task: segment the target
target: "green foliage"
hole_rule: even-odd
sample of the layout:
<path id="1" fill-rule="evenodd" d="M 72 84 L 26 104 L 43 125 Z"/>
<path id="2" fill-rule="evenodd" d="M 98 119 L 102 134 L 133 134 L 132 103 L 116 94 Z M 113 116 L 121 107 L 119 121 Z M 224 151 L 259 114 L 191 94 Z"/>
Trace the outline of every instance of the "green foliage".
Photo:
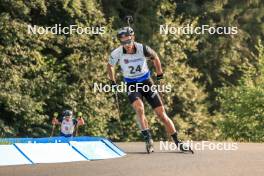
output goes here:
<path id="1" fill-rule="evenodd" d="M 210 101 L 209 110 L 211 113 L 218 109 L 219 106 L 215 100 L 217 94 L 214 90 L 226 84 L 232 85 L 238 83 L 237 81 L 245 74 L 247 73 L 249 69 L 255 68 L 257 61 L 255 56 L 256 52 L 254 47 L 259 39 L 263 39 L 264 34 L 263 31 L 263 16 L 264 18 L 263 9 L 263 2 L 259 0 L 251 1 L 244 0 L 239 3 L 237 1 L 231 0 L 197 1 L 192 0 L 177 6 L 178 13 L 182 14 L 187 18 L 194 17 L 198 17 L 198 22 L 197 26 L 205 25 L 216 26 L 232 26 L 238 28 L 238 34 L 234 35 L 214 35 L 208 34 L 196 36 L 199 38 L 198 51 L 190 53 L 188 56 L 190 59 L 188 63 L 193 67 L 197 68 L 202 75 L 200 79 L 200 83 L 204 84 L 207 92 L 208 92 L 208 100 Z"/>
<path id="2" fill-rule="evenodd" d="M 207 112 L 204 101 L 207 95 L 203 90 L 203 87 L 199 85 L 196 81 L 201 75 L 196 69 L 191 67 L 187 64 L 188 60 L 186 53 L 196 51 L 198 42 L 195 36 L 190 36 L 182 34 L 177 35 L 157 35 L 153 37 L 154 46 L 159 46 L 158 51 L 161 57 L 162 64 L 166 75 L 165 83 L 172 85 L 172 91 L 164 96 L 164 101 L 166 102 L 168 113 L 177 125 L 182 137 L 188 137 L 185 135 L 190 135 L 192 139 L 200 140 L 200 139 L 208 139 L 208 133 L 205 132 L 209 125 L 206 121 L 208 121 Z M 164 2 L 161 6 L 157 13 L 160 15 L 166 14 L 166 18 L 163 23 L 172 26 L 183 26 L 189 23 L 193 24 L 197 22 L 195 19 L 184 20 L 181 16 L 175 19 L 174 16 L 174 12 L 173 8 L 175 4 Z M 177 79 L 170 79 L 175 78 Z"/>
<path id="3" fill-rule="evenodd" d="M 218 100 L 221 105 L 221 113 L 225 116 L 217 122 L 222 132 L 221 138 L 226 139 L 233 139 L 239 141 L 252 141 L 256 142 L 259 141 L 264 141 L 264 134 L 263 130 L 264 120 L 264 82 L 263 78 L 264 70 L 264 48 L 259 41 L 259 46 L 257 47 L 259 51 L 258 62 L 259 60 L 259 72 L 253 70 L 252 72 L 251 72 L 240 81 L 238 86 L 230 87 L 225 87 L 218 90 L 219 95 Z M 256 75 L 260 75 L 260 79 L 253 81 L 252 77 L 256 77 Z"/>
<path id="4" fill-rule="evenodd" d="M 1 92 L 0 97 L 1 101 L 1 117 L 4 121 L 2 129 L 2 135 L 27 136 L 47 136 L 50 132 L 50 116 L 55 111 L 61 111 L 65 108 L 70 108 L 76 111 L 79 110 L 83 112 L 85 117 L 89 117 L 92 124 L 85 132 L 91 135 L 107 135 L 105 125 L 111 115 L 106 95 L 95 95 L 92 91 L 92 82 L 106 82 L 106 71 L 102 72 L 107 61 L 107 54 L 111 45 L 111 35 L 105 35 L 100 36 L 84 35 L 80 36 L 76 35 L 69 36 L 48 34 L 42 35 L 32 35 L 27 33 L 27 27 L 33 19 L 28 18 L 30 5 L 18 2 L 18 6 L 12 4 L 17 2 L 11 0 L 11 6 L 4 6 L 6 12 L 1 13 L 1 26 L 0 30 L 1 42 L 0 48 L 1 56 Z M 103 14 L 96 10 L 97 6 L 95 2 L 89 1 L 72 1 L 68 3 L 65 1 L 49 1 L 41 17 L 43 19 L 41 26 L 49 25 L 50 20 L 54 19 L 56 23 L 61 24 L 67 21 L 65 17 L 69 18 L 68 23 L 86 26 L 105 25 Z M 63 7 L 58 9 L 63 11 L 60 16 L 55 16 L 50 18 L 51 13 L 58 13 L 53 8 L 54 6 Z M 25 16 L 9 13 L 15 11 L 15 9 L 10 10 L 13 6 L 18 7 L 17 11 L 26 12 Z M 81 20 L 80 13 L 85 14 L 85 20 Z M 92 18 L 95 14 L 98 18 Z M 74 9 L 81 6 L 81 9 Z M 105 46 L 101 43 L 107 43 Z M 32 8 L 36 6 L 32 4 Z M 100 106 L 103 110 L 99 109 Z"/>

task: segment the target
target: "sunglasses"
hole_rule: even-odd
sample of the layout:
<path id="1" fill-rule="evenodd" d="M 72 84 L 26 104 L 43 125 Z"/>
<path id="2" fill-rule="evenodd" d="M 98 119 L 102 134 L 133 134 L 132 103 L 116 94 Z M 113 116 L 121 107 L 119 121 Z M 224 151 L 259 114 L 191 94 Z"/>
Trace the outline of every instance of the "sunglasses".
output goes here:
<path id="1" fill-rule="evenodd" d="M 121 41 L 120 41 L 122 45 L 131 45 L 133 43 L 132 39 L 127 39 L 129 40 Z"/>

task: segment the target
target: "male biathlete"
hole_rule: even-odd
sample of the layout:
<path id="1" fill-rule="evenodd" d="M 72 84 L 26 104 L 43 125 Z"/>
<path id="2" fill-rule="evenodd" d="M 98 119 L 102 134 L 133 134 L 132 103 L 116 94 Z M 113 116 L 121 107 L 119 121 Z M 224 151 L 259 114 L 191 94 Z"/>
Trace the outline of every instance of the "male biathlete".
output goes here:
<path id="1" fill-rule="evenodd" d="M 73 112 L 70 110 L 65 110 L 62 115 L 62 118 L 58 119 L 57 116 L 57 115 L 53 117 L 52 121 L 53 129 L 52 134 L 53 136 L 55 126 L 57 125 L 61 125 L 61 129 L 60 135 L 66 137 L 73 137 L 75 130 L 75 134 L 77 137 L 78 133 L 78 127 L 84 125 L 85 123 L 83 117 L 82 119 L 82 114 L 80 111 L 77 116 L 78 117 L 77 119 L 73 118 Z"/>
<path id="2" fill-rule="evenodd" d="M 150 77 L 150 71 L 147 64 L 147 59 L 151 59 L 153 63 L 156 70 L 157 78 L 159 80 L 163 78 L 163 73 L 161 65 L 160 60 L 156 52 L 149 47 L 140 43 L 135 42 L 135 37 L 133 29 L 130 27 L 124 27 L 120 29 L 119 28 L 117 36 L 121 43 L 121 46 L 112 51 L 110 55 L 108 65 L 107 64 L 108 73 L 112 86 L 116 86 L 116 82 L 114 66 L 118 63 L 120 65 L 123 73 L 124 81 L 127 83 L 128 97 L 133 107 L 136 112 L 138 120 L 140 124 L 142 134 L 144 139 L 146 143 L 146 148 L 148 153 L 153 152 L 153 141 L 151 135 L 144 112 L 143 96 L 154 110 L 157 115 L 162 122 L 165 126 L 167 131 L 171 136 L 178 147 L 181 151 L 187 151 L 194 152 L 188 147 L 184 147 L 183 143 L 178 139 L 176 130 L 174 125 L 171 119 L 167 115 L 160 97 L 157 91 L 150 87 L 154 85 Z"/>

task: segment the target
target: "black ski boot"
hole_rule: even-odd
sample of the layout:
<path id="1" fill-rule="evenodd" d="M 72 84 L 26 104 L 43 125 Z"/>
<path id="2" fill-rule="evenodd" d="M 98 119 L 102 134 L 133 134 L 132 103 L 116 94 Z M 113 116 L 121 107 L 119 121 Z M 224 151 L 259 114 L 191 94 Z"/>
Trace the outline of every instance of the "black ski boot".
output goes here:
<path id="1" fill-rule="evenodd" d="M 194 154 L 194 152 L 191 148 L 191 147 L 184 144 L 184 143 L 179 140 L 178 141 L 177 132 L 175 132 L 175 133 L 171 135 L 175 143 L 180 151 L 185 152 L 191 153 Z"/>

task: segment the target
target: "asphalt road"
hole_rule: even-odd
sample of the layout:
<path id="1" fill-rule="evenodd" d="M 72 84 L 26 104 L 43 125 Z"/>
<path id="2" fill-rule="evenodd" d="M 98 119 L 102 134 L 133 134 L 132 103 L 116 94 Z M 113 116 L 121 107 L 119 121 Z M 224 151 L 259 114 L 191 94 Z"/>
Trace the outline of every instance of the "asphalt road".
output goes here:
<path id="1" fill-rule="evenodd" d="M 234 151 L 224 151 L 214 150 L 212 151 L 207 148 L 202 151 L 196 151 L 195 155 L 181 153 L 174 151 L 169 151 L 159 150 L 160 144 L 155 142 L 155 153 L 149 154 L 145 153 L 144 143 L 115 143 L 129 155 L 121 158 L 104 160 L 67 163 L 51 164 L 42 164 L 0 167 L 0 176 L 142 176 L 210 176 L 214 176 L 218 175 L 225 176 L 264 176 L 264 144 L 250 143 L 238 143 L 238 150 Z"/>

